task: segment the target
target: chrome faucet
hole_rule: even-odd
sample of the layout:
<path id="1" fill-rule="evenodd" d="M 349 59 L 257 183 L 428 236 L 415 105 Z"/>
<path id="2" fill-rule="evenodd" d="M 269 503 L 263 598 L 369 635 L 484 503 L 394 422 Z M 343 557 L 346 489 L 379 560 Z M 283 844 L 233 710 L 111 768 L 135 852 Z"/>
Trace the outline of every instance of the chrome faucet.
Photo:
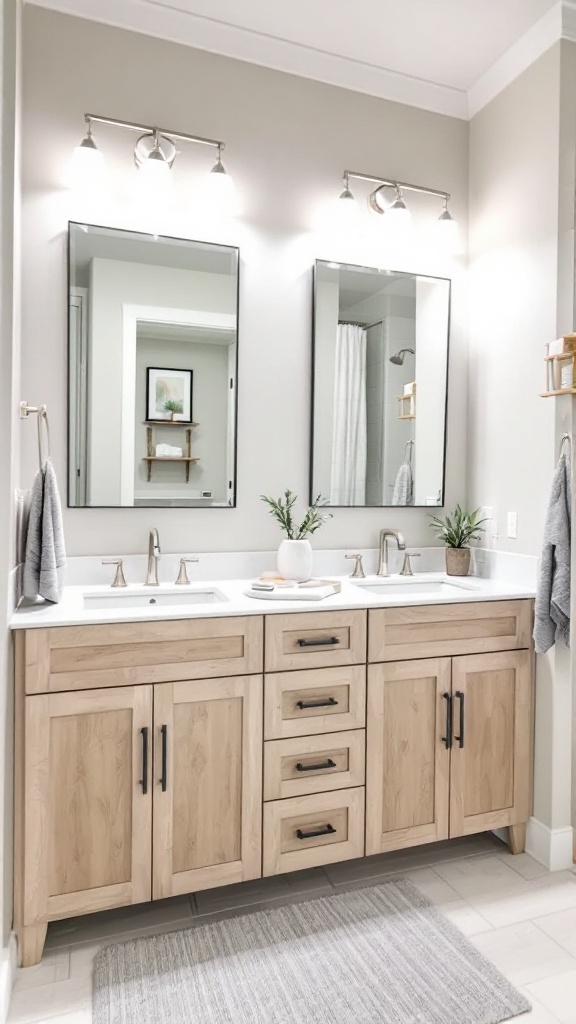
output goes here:
<path id="1" fill-rule="evenodd" d="M 159 536 L 157 528 L 151 528 L 149 536 L 148 565 L 147 576 L 145 586 L 159 586 L 158 573 L 158 564 L 161 554 Z"/>
<path id="2" fill-rule="evenodd" d="M 391 529 L 384 529 L 380 531 L 379 546 L 379 565 L 377 575 L 382 576 L 389 576 L 388 563 L 388 538 L 394 538 L 397 544 L 398 550 L 405 550 L 406 546 L 405 540 L 403 535 L 400 531 Z"/>

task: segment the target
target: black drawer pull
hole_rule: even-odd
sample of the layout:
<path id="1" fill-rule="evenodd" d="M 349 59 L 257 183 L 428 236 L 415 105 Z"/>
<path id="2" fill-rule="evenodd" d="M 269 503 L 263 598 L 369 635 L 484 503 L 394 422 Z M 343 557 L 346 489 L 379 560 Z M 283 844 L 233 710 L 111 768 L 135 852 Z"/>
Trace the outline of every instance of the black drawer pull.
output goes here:
<path id="1" fill-rule="evenodd" d="M 333 646 L 340 643 L 340 638 L 332 636 L 328 638 L 308 639 L 298 639 L 297 644 L 301 647 L 324 646 Z"/>
<path id="2" fill-rule="evenodd" d="M 161 776 L 160 783 L 162 792 L 166 792 L 167 788 L 167 735 L 168 727 L 164 724 L 161 728 L 162 747 L 161 758 Z"/>
<path id="3" fill-rule="evenodd" d="M 298 840 L 305 840 L 329 834 L 334 834 L 337 830 L 330 824 L 327 825 L 319 829 L 305 832 L 301 829 L 297 829 L 296 833 Z"/>
<path id="4" fill-rule="evenodd" d="M 325 762 L 309 765 L 304 765 L 301 763 L 296 763 L 296 770 L 300 772 L 321 770 L 336 767 L 336 763 L 329 757 Z"/>
<path id="5" fill-rule="evenodd" d="M 139 780 L 142 787 L 142 791 L 143 795 L 146 795 L 148 791 L 148 727 L 142 727 L 140 731 L 142 739 L 142 779 Z"/>
<path id="6" fill-rule="evenodd" d="M 446 702 L 446 735 L 442 737 L 442 741 L 445 743 L 446 749 L 450 749 L 452 746 L 452 699 L 449 693 L 446 692 L 441 695 Z"/>
<path id="7" fill-rule="evenodd" d="M 459 748 L 463 748 L 464 746 L 465 711 L 465 694 L 461 691 L 455 691 L 454 696 L 459 699 L 459 725 L 460 733 L 458 736 L 454 736 L 455 741 L 459 743 Z"/>
<path id="8" fill-rule="evenodd" d="M 329 707 L 338 705 L 338 701 L 333 696 L 325 699 L 306 701 L 298 700 L 296 706 L 301 710 L 325 707 Z"/>

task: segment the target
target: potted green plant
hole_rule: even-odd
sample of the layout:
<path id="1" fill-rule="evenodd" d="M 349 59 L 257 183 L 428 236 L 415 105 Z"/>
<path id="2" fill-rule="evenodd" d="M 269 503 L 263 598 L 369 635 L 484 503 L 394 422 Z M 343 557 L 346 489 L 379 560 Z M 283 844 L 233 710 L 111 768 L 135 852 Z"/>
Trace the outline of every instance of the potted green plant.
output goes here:
<path id="1" fill-rule="evenodd" d="M 328 503 L 319 495 L 307 509 L 303 519 L 298 523 L 294 520 L 293 512 L 297 496 L 286 488 L 283 497 L 276 499 L 261 494 L 261 500 L 268 505 L 270 513 L 287 536 L 282 540 L 278 551 L 277 562 L 278 571 L 284 578 L 301 582 L 310 579 L 312 571 L 312 549 L 308 538 L 318 530 L 323 523 L 332 517 L 332 513 L 322 514 L 320 510 Z"/>
<path id="2" fill-rule="evenodd" d="M 446 545 L 446 571 L 448 575 L 465 576 L 469 573 L 471 555 L 469 545 L 470 541 L 479 540 L 484 529 L 482 524 L 488 520 L 478 518 L 480 512 L 479 508 L 472 512 L 465 512 L 458 503 L 453 513 L 443 518 L 431 516 L 430 527 L 435 530 L 436 534 Z"/>
<path id="3" fill-rule="evenodd" d="M 175 413 L 183 413 L 183 402 L 179 400 L 169 399 L 164 402 L 164 408 L 169 414 L 169 419 L 173 419 Z"/>

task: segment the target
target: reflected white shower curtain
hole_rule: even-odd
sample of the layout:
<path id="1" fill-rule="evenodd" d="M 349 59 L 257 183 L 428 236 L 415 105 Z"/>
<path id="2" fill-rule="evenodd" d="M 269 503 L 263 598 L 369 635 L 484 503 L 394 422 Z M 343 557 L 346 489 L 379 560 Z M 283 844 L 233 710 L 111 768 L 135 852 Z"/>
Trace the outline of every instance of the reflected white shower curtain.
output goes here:
<path id="1" fill-rule="evenodd" d="M 367 435 L 366 412 L 366 330 L 356 325 L 338 324 L 336 351 L 330 501 L 330 505 L 361 505 L 365 504 Z"/>

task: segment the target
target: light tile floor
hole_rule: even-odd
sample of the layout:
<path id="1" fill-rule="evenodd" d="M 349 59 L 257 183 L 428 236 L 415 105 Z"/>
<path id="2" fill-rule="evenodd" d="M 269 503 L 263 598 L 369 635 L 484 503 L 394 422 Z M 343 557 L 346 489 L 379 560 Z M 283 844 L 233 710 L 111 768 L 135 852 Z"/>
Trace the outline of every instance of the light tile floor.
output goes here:
<path id="1" fill-rule="evenodd" d="M 532 1012 L 516 1019 L 523 1024 L 576 1024 L 576 868 L 551 874 L 527 855 L 511 856 L 504 845 L 491 835 L 483 835 L 296 873 L 292 875 L 259 880 L 138 907 L 54 923 L 49 928 L 45 954 L 40 965 L 18 972 L 7 1024 L 28 1024 L 45 1021 L 49 1024 L 91 1024 L 92 965 L 96 951 L 110 942 L 198 925 L 206 921 L 270 907 L 367 884 L 397 874 L 412 879 L 516 986 L 526 993 L 533 1006 Z"/>

